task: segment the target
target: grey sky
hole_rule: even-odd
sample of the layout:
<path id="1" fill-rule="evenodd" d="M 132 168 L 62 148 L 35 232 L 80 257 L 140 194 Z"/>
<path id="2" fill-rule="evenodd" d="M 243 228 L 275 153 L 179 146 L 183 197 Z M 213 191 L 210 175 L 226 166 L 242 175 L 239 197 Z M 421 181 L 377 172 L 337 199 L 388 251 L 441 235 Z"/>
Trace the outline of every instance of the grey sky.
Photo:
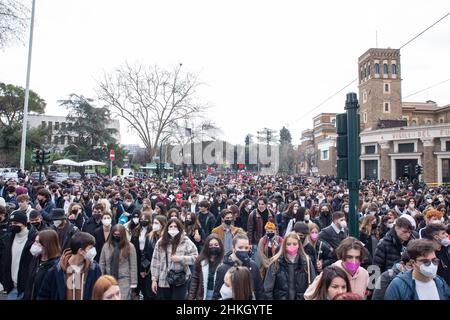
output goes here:
<path id="1" fill-rule="evenodd" d="M 110 71 L 127 61 L 171 67 L 182 61 L 184 69 L 199 74 L 200 80 L 205 84 L 199 91 L 200 99 L 212 106 L 208 115 L 224 130 L 222 139 L 243 144 L 245 135 L 266 127 L 278 130 L 288 123 L 295 143 L 298 144 L 301 131 L 312 126 L 312 117 L 320 112 L 339 112 L 343 110 L 346 92 L 357 91 L 356 82 L 332 100 L 312 112 L 307 111 L 357 77 L 357 58 L 368 49 L 375 46 L 375 32 L 378 31 L 378 46 L 397 48 L 445 14 L 450 11 L 450 2 L 442 0 L 424 1 L 377 1 L 375 7 L 372 1 L 330 1 L 198 0 L 166 0 L 162 1 L 134 0 L 121 1 L 105 0 L 37 0 L 35 30 L 31 76 L 31 87 L 48 102 L 47 114 L 63 115 L 67 112 L 55 103 L 72 92 L 95 98 L 94 88 L 103 71 Z M 401 50 L 403 96 L 450 78 L 450 16 Z M 0 51 L 0 81 L 25 86 L 27 46 L 18 44 Z M 450 104 L 450 81 L 442 85 L 405 100 L 410 101 L 434 100 L 440 105 Z M 123 128 L 122 143 L 140 143 Z"/>

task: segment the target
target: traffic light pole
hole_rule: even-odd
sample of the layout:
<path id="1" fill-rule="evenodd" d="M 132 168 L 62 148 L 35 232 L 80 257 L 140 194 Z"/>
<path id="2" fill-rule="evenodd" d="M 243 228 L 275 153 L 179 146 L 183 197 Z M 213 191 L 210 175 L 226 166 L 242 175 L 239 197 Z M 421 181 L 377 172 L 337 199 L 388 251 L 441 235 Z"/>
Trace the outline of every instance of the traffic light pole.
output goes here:
<path id="1" fill-rule="evenodd" d="M 358 204 L 359 202 L 359 181 L 360 173 L 359 150 L 360 146 L 358 136 L 359 136 L 358 103 L 356 93 L 348 93 L 347 96 L 345 108 L 347 111 L 348 149 L 348 177 L 349 199 L 350 200 L 349 207 L 349 235 L 356 238 L 359 238 Z"/>

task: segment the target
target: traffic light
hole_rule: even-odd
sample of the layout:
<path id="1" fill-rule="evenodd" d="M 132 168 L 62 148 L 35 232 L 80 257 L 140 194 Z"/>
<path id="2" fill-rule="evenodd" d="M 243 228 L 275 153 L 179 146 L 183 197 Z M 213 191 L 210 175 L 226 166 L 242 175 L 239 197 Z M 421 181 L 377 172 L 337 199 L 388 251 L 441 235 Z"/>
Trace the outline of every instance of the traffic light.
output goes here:
<path id="1" fill-rule="evenodd" d="M 423 174 L 423 167 L 418 164 L 415 166 L 415 174 L 418 175 Z"/>
<path id="2" fill-rule="evenodd" d="M 43 156 L 42 161 L 43 164 L 47 164 L 50 163 L 50 152 L 51 154 L 50 150 L 45 150 L 44 148 L 43 152 Z"/>
<path id="3" fill-rule="evenodd" d="M 37 148 L 33 150 L 32 159 L 33 163 L 38 164 L 40 164 L 42 160 L 41 148 Z"/>
<path id="4" fill-rule="evenodd" d="M 403 170 L 404 176 L 410 176 L 410 166 L 408 165 L 404 165 Z"/>
<path id="5" fill-rule="evenodd" d="M 336 114 L 336 120 L 337 138 L 336 142 L 337 156 L 338 157 L 337 162 L 337 179 L 348 180 L 348 146 L 347 123 L 347 113 Z"/>

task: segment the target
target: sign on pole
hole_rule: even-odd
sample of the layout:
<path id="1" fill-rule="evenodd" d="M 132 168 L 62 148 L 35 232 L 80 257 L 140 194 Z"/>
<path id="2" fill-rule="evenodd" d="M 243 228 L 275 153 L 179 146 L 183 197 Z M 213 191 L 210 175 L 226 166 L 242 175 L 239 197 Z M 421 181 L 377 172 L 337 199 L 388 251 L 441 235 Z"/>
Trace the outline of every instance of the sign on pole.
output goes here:
<path id="1" fill-rule="evenodd" d="M 114 161 L 115 159 L 115 152 L 112 148 L 112 150 L 110 150 L 110 155 L 109 156 L 111 161 Z"/>

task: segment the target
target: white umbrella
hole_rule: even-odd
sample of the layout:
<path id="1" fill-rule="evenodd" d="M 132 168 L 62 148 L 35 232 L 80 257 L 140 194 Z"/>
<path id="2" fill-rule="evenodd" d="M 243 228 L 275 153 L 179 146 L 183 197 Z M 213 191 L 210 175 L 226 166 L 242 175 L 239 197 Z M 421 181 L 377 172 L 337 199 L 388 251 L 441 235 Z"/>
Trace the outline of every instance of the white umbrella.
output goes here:
<path id="1" fill-rule="evenodd" d="M 80 163 L 77 162 L 69 159 L 61 159 L 53 162 L 53 164 L 58 165 L 77 166 L 80 166 Z"/>
<path id="2" fill-rule="evenodd" d="M 97 161 L 91 160 L 86 160 L 88 161 L 84 161 L 80 163 L 80 166 L 101 166 L 106 165 L 105 163 Z"/>

